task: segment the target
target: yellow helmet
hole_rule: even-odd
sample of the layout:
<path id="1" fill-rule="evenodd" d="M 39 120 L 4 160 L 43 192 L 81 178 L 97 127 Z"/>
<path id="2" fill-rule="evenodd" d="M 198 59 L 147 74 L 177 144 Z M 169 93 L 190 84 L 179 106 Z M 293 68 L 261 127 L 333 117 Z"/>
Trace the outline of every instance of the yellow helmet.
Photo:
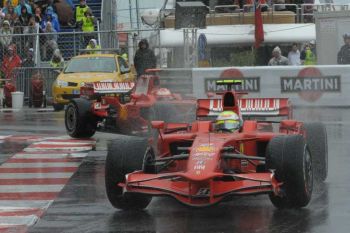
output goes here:
<path id="1" fill-rule="evenodd" d="M 224 112 L 220 113 L 216 120 L 215 125 L 215 129 L 219 131 L 228 131 L 233 132 L 241 128 L 241 120 L 240 118 L 235 112 L 231 111 L 222 111 Z"/>

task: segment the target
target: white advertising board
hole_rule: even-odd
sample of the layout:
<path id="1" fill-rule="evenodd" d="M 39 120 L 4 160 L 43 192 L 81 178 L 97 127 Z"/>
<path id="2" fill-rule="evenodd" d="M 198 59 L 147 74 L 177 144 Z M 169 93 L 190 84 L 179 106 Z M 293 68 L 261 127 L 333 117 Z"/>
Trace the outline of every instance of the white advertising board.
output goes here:
<path id="1" fill-rule="evenodd" d="M 240 91 L 247 92 L 249 97 L 272 97 L 289 98 L 294 106 L 350 106 L 350 65 L 333 65 L 331 66 L 297 66 L 253 67 L 232 67 L 210 68 L 196 68 L 192 70 L 193 93 L 196 98 L 207 98 L 207 92 L 223 91 L 224 87 L 215 85 L 215 79 L 243 79 L 242 86 L 235 86 L 236 90 Z"/>

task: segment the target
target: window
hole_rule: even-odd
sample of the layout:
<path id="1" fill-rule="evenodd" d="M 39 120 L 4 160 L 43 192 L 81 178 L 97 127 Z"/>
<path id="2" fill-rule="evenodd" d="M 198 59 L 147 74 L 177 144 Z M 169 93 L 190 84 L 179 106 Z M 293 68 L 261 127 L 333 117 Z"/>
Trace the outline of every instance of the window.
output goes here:
<path id="1" fill-rule="evenodd" d="M 90 72 L 101 72 L 112 73 L 117 71 L 117 68 L 116 63 L 114 57 L 81 57 L 79 58 L 73 58 L 68 64 L 64 72 L 65 73 L 71 73 Z"/>

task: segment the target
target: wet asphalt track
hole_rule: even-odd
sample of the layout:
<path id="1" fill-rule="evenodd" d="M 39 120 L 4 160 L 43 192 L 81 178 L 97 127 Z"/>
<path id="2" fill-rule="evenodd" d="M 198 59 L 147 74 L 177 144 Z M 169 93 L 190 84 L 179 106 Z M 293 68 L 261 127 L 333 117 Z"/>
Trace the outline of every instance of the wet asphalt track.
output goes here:
<path id="1" fill-rule="evenodd" d="M 106 198 L 104 186 L 104 162 L 106 154 L 106 142 L 113 138 L 119 138 L 123 136 L 100 133 L 96 135 L 98 142 L 96 151 L 90 152 L 79 169 L 41 219 L 36 225 L 30 228 L 28 232 L 172 232 L 242 232 L 246 233 L 255 232 L 261 233 L 268 232 L 326 232 L 345 233 L 350 232 L 350 109 L 309 109 L 296 109 L 294 113 L 296 119 L 308 121 L 323 121 L 327 127 L 329 143 L 329 176 L 325 183 L 316 185 L 314 191 L 311 203 L 305 208 L 297 210 L 278 210 L 273 207 L 267 196 L 255 196 L 235 198 L 232 202 L 223 203 L 209 208 L 199 209 L 194 209 L 186 207 L 169 198 L 154 198 L 149 207 L 144 212 L 125 212 L 113 209 Z M 50 112 L 40 113 L 31 110 L 19 113 L 0 113 L 0 135 L 15 134 L 47 134 L 60 135 L 64 134 L 63 112 L 57 113 Z M 1 164 L 9 155 L 21 149 L 25 145 L 1 145 L 0 150 L 0 160 Z"/>

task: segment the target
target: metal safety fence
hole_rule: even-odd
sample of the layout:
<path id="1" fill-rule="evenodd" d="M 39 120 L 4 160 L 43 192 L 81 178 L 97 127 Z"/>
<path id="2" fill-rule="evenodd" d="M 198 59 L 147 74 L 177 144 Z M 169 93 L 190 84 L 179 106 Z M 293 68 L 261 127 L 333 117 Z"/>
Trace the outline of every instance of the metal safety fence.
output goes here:
<path id="1" fill-rule="evenodd" d="M 18 91 L 24 92 L 24 101 L 28 101 L 30 97 L 30 93 L 32 92 L 32 79 L 35 78 L 41 78 L 43 81 L 43 90 L 45 94 L 48 99 L 52 98 L 52 87 L 53 83 L 56 79 L 60 71 L 54 68 L 46 68 L 24 67 L 20 67 L 22 68 L 18 68 L 14 69 L 13 76 L 13 80 L 15 84 L 17 92 Z"/>

